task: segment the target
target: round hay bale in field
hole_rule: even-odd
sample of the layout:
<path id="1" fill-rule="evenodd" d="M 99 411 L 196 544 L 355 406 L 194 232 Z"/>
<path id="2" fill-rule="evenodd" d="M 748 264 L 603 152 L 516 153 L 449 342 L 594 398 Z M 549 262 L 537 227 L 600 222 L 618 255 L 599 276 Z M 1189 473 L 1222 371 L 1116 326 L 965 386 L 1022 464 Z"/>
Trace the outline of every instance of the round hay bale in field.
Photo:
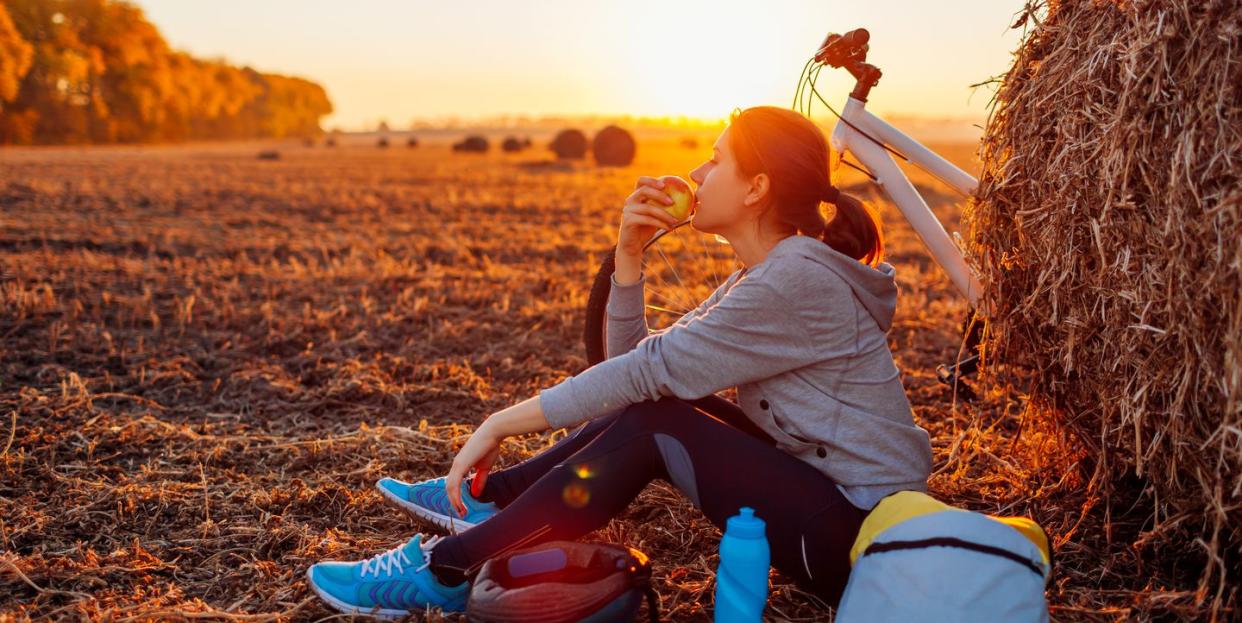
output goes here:
<path id="1" fill-rule="evenodd" d="M 529 136 L 527 136 L 522 139 L 522 146 L 525 148 L 529 148 L 533 145 L 532 140 Z"/>
<path id="2" fill-rule="evenodd" d="M 419 145 L 419 141 L 417 137 L 410 136 L 407 140 L 407 148 L 417 148 Z"/>
<path id="3" fill-rule="evenodd" d="M 257 155 L 258 160 L 279 160 L 281 156 L 280 152 L 275 150 L 262 150 Z"/>
<path id="4" fill-rule="evenodd" d="M 684 137 L 680 140 L 680 144 L 683 148 L 692 150 L 697 149 L 699 145 L 697 139 L 693 137 Z"/>
<path id="5" fill-rule="evenodd" d="M 524 148 L 523 142 L 517 138 L 511 136 L 505 138 L 502 143 L 502 150 L 505 152 L 514 153 L 522 151 Z"/>
<path id="6" fill-rule="evenodd" d="M 452 147 L 454 151 L 469 153 L 486 153 L 490 146 L 488 140 L 484 137 L 480 135 L 471 135 L 456 143 Z"/>
<path id="7" fill-rule="evenodd" d="M 610 125 L 599 131 L 595 136 L 592 143 L 592 150 L 596 163 L 603 166 L 627 166 L 632 163 L 636 150 L 636 143 L 632 135 L 627 131 L 615 125 Z"/>
<path id="8" fill-rule="evenodd" d="M 983 166 L 979 187 L 964 220 L 969 253 L 985 288 L 982 306 L 989 319 L 982 346 L 985 364 L 1015 364 L 1032 372 L 1032 405 L 1079 439 L 1096 499 L 1137 480 L 1151 518 L 1136 546 L 1160 546 L 1153 557 L 1168 568 L 1199 570 L 1199 605 L 1216 615 L 1235 608 L 1242 562 L 1242 263 L 1242 60 L 1239 56 L 1242 13 L 1236 0 L 1031 1 L 1015 27 L 1029 28 L 995 97 L 980 150 Z"/>
<path id="9" fill-rule="evenodd" d="M 568 129 L 560 131 L 548 147 L 556 154 L 559 159 L 584 159 L 588 146 L 588 141 L 585 134 L 581 131 L 576 129 Z"/>
<path id="10" fill-rule="evenodd" d="M 377 147 L 382 148 L 388 148 L 390 145 L 388 137 L 380 137 L 377 142 Z"/>

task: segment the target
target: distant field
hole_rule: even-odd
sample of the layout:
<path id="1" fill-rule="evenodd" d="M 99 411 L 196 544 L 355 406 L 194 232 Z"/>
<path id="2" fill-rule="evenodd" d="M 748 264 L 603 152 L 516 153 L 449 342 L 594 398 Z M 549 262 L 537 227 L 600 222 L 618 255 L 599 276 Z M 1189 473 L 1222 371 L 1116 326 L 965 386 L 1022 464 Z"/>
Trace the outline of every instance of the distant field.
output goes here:
<path id="1" fill-rule="evenodd" d="M 546 163 L 549 153 L 454 155 L 442 144 L 382 150 L 357 141 L 335 148 L 261 144 L 0 150 L 0 493 L 0 620 L 34 618 L 111 620 L 269 614 L 284 620 L 313 620 L 333 614 L 308 592 L 303 573 L 313 561 L 367 557 L 403 541 L 416 525 L 381 502 L 372 485 L 382 475 L 419 479 L 443 474 L 473 423 L 584 368 L 583 315 L 592 275 L 615 240 L 619 210 L 637 175 L 685 174 L 705 157 L 714 136 L 704 136 L 696 150 L 680 147 L 674 138 L 642 142 L 636 163 L 622 170 Z M 1006 388 L 983 388 L 981 399 L 965 405 L 935 380 L 934 368 L 956 354 L 965 306 L 904 221 L 861 176 L 847 174 L 838 184 L 879 203 L 885 216 L 889 260 L 896 265 L 902 295 L 890 339 L 919 423 L 932 433 L 936 462 L 933 491 L 959 505 L 986 512 L 1035 515 L 1058 539 L 1060 569 L 1050 593 L 1057 619 L 1113 618 L 1121 612 L 1086 604 L 1126 604 L 1135 579 L 1109 574 L 1092 551 L 1101 535 L 1076 523 L 1082 483 L 1064 473 L 1057 445 L 1041 424 L 1022 421 L 1023 397 Z M 624 542 L 652 554 L 666 618 L 707 621 L 719 533 L 670 487 L 657 483 L 596 538 Z M 822 620 L 827 614 L 778 575 L 769 611 L 772 620 Z M 912 176 L 952 231 L 957 228 L 958 197 L 917 171 Z M 559 437 L 551 434 L 511 442 L 502 460 L 513 462 Z M 973 173 L 972 144 L 933 146 Z M 261 149 L 279 149 L 280 160 L 258 160 Z"/>

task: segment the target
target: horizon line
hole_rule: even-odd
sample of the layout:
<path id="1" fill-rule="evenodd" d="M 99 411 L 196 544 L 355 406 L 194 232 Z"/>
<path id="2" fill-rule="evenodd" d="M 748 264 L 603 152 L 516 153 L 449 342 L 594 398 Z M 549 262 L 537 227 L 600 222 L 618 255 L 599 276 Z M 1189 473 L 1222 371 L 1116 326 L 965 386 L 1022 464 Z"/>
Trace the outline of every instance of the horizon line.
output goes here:
<path id="1" fill-rule="evenodd" d="M 727 115 L 716 118 L 687 115 L 640 115 L 609 113 L 496 113 L 488 115 L 461 115 L 447 114 L 416 116 L 403 124 L 381 119 L 369 123 L 353 124 L 331 124 L 331 128 L 324 128 L 325 132 L 339 131 L 349 133 L 378 132 L 381 123 L 387 123 L 389 131 L 399 131 L 433 129 L 461 129 L 482 127 L 509 128 L 527 127 L 553 123 L 626 123 L 642 126 L 653 125 L 689 129 L 703 129 L 722 128 L 726 125 Z M 916 113 L 890 113 L 879 114 L 886 119 L 912 123 L 983 125 L 986 121 L 986 116 L 968 115 L 955 116 L 947 115 L 924 115 Z M 837 117 L 831 113 L 817 114 L 811 116 L 812 121 L 819 123 L 835 123 Z"/>

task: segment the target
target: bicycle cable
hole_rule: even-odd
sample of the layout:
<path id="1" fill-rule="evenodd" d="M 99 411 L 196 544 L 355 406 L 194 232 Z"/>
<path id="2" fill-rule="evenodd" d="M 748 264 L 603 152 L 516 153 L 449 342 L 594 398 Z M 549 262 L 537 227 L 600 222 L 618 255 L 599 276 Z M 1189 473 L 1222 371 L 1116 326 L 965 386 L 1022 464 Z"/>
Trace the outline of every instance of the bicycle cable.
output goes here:
<path id="1" fill-rule="evenodd" d="M 808 76 L 805 70 L 800 78 L 799 87 L 796 92 L 802 92 L 803 83 L 810 87 L 810 92 L 835 116 L 849 127 L 877 145 L 900 158 L 908 164 L 914 164 L 908 157 L 872 136 L 842 116 L 820 95 L 815 87 L 819 73 L 825 65 L 821 63 L 815 68 L 813 76 Z M 804 114 L 810 119 L 812 102 L 808 102 Z M 808 64 L 814 61 L 813 56 Z"/>
<path id="2" fill-rule="evenodd" d="M 799 105 L 800 96 L 802 91 L 803 84 L 809 68 L 814 60 L 814 56 L 805 63 L 798 80 L 797 87 L 795 91 L 794 100 L 791 106 L 794 110 L 800 112 Z"/>
<path id="3" fill-rule="evenodd" d="M 809 90 L 809 85 L 814 83 L 818 78 L 818 72 L 822 70 L 822 66 L 816 66 L 813 64 L 806 76 L 806 82 L 803 86 L 802 96 L 803 100 L 802 105 L 802 109 L 806 111 L 809 119 L 811 108 L 813 102 L 811 94 Z"/>
<path id="4" fill-rule="evenodd" d="M 810 119 L 810 110 L 809 91 L 806 95 L 808 99 L 803 105 L 801 101 L 803 99 L 804 91 L 804 87 L 807 83 L 808 79 L 814 81 L 818 79 L 818 72 L 822 69 L 822 65 L 815 69 L 815 74 L 814 78 L 809 78 L 808 73 L 814 61 L 813 57 L 805 63 L 799 78 L 798 85 L 795 91 L 794 100 L 792 107 L 795 111 L 802 113 Z M 865 168 L 853 163 L 846 159 L 842 153 L 841 158 L 841 163 L 862 173 L 875 183 L 879 182 L 878 177 Z"/>

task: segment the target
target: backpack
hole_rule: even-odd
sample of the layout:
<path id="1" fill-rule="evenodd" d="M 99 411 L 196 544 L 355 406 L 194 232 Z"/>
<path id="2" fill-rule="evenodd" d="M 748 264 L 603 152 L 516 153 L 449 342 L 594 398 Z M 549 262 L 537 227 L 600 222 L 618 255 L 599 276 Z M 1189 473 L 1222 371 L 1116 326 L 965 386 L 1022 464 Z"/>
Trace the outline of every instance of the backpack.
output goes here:
<path id="1" fill-rule="evenodd" d="M 865 519 L 851 552 L 852 571 L 837 611 L 836 623 L 950 621 L 1048 622 L 1050 616 L 1044 591 L 1051 574 L 1053 559 L 1046 533 L 1032 520 L 1020 517 L 996 517 L 952 507 L 918 491 L 902 491 L 883 498 Z"/>

